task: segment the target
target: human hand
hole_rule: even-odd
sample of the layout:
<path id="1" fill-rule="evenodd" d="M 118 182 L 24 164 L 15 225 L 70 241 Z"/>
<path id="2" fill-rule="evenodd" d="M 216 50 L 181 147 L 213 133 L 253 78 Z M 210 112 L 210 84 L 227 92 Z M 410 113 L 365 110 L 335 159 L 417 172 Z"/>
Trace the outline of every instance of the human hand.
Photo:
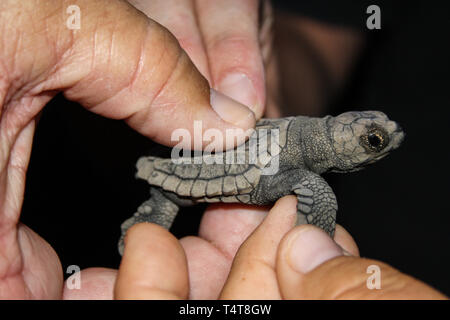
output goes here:
<path id="1" fill-rule="evenodd" d="M 236 218 L 230 208 L 219 209 L 206 215 L 220 215 L 214 221 L 220 220 L 225 224 L 208 226 L 212 230 L 203 230 L 204 239 L 191 237 L 182 239 L 180 243 L 169 233 L 158 226 L 151 224 L 140 224 L 131 228 L 127 236 L 125 251 L 115 287 L 115 297 L 121 299 L 209 299 L 218 297 L 222 299 L 436 299 L 446 299 L 444 295 L 420 281 L 402 273 L 382 262 L 359 257 L 358 248 L 350 235 L 341 226 L 337 227 L 334 241 L 324 232 L 314 226 L 306 225 L 293 228 L 296 216 L 296 199 L 291 195 L 278 201 L 264 220 L 241 246 L 236 254 L 229 275 L 227 261 L 231 260 L 235 248 L 242 236 L 254 227 L 254 222 L 263 217 L 265 210 L 247 212 L 247 218 L 253 214 L 253 221 L 234 229 L 226 225 L 226 220 Z M 367 285 L 368 274 L 366 269 L 373 264 L 380 268 L 380 280 L 381 288 L 370 290 Z M 218 236 L 217 229 L 225 228 Z M 208 216 L 202 222 L 208 224 Z"/>
<path id="2" fill-rule="evenodd" d="M 272 29 L 273 19 L 270 1 L 252 0 L 188 0 L 184 1 L 174 0 L 129 0 L 130 3 L 150 17 L 170 30 L 178 40 L 183 48 L 203 75 L 208 79 L 211 86 L 219 91 L 248 106 L 253 110 L 258 120 L 264 114 L 273 118 L 278 116 L 276 67 L 272 47 Z"/>
<path id="3" fill-rule="evenodd" d="M 245 130 L 254 126 L 255 121 L 254 114 L 246 107 L 217 92 L 210 90 L 207 80 L 200 74 L 176 40 L 166 29 L 146 17 L 129 4 L 118 0 L 76 1 L 81 13 L 81 29 L 73 30 L 68 28 L 66 9 L 74 2 L 44 0 L 22 1 L 5 0 L 0 2 L 0 114 L 0 298 L 22 298 L 55 299 L 61 297 L 63 282 L 61 266 L 57 255 L 48 243 L 27 227 L 19 223 L 26 174 L 37 116 L 47 102 L 60 91 L 69 99 L 78 102 L 91 111 L 106 117 L 125 120 L 135 130 L 157 142 L 170 146 L 176 144 L 171 139 L 171 133 L 178 128 L 185 128 L 193 133 L 194 120 L 202 120 L 203 129 L 214 128 L 224 133 L 226 129 L 241 128 Z"/>

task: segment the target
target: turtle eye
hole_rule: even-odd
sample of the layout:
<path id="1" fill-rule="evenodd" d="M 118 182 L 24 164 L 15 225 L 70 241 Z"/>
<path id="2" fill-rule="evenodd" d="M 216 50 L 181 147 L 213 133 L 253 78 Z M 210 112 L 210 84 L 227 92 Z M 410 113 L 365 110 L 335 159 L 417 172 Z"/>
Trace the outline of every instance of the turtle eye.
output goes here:
<path id="1" fill-rule="evenodd" d="M 379 147 L 383 142 L 383 136 L 378 133 L 372 133 L 368 134 L 368 142 L 371 147 L 375 149 L 379 148 Z"/>
<path id="2" fill-rule="evenodd" d="M 361 140 L 360 142 L 363 147 L 368 151 L 373 152 L 379 152 L 383 150 L 389 143 L 389 137 L 386 131 L 382 128 L 374 125 L 370 127 L 365 135 L 361 136 Z"/>

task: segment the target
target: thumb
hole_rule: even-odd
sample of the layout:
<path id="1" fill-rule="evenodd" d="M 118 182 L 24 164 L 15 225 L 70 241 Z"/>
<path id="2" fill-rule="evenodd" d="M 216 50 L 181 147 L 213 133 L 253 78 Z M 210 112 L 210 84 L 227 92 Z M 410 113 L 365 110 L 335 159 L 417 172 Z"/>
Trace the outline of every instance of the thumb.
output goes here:
<path id="1" fill-rule="evenodd" d="M 89 56 L 80 58 L 90 60 L 93 66 L 85 77 L 65 92 L 67 97 L 80 101 L 95 112 L 108 117 L 124 119 L 134 128 L 158 142 L 168 145 L 174 145 L 170 135 L 177 129 L 187 129 L 190 133 L 194 133 L 194 121 L 201 120 L 203 129 L 215 128 L 224 133 L 226 129 L 241 128 L 245 130 L 254 126 L 254 115 L 248 108 L 210 89 L 207 81 L 200 73 L 182 49 L 176 39 L 168 30 L 144 15 L 125 2 L 105 0 L 96 2 L 90 1 L 81 1 L 80 10 L 86 13 L 79 40 L 75 41 L 73 53 L 85 53 Z M 185 147 L 195 147 L 192 141 L 183 141 Z M 88 41 L 95 35 L 96 41 Z"/>
<path id="2" fill-rule="evenodd" d="M 304 225 L 291 230 L 284 238 L 280 244 L 277 259 L 277 277 L 283 298 L 288 299 L 446 299 L 444 295 L 420 281 L 402 273 L 387 264 L 374 260 L 344 255 L 344 251 L 323 231 L 311 225 Z"/>
<path id="3" fill-rule="evenodd" d="M 18 51 L 13 54 L 20 65 L 14 73 L 21 72 L 21 78 L 27 81 L 28 94 L 36 96 L 63 91 L 67 98 L 78 102 L 95 113 L 114 119 L 123 119 L 133 128 L 157 142 L 168 145 L 175 145 L 170 136 L 175 129 L 185 128 L 192 134 L 195 120 L 201 120 L 202 130 L 214 128 L 224 133 L 226 129 L 248 129 L 253 127 L 255 122 L 254 115 L 247 107 L 209 88 L 208 82 L 198 71 L 172 34 L 162 26 L 147 17 L 125 1 L 113 0 L 77 0 L 75 13 L 80 21 L 78 29 L 68 28 L 69 7 L 74 7 L 70 1 L 43 1 L 25 2 L 7 7 L 10 15 L 23 17 L 12 30 L 23 30 L 19 40 L 9 40 L 27 43 L 26 47 L 16 46 Z M 191 145 L 190 140 L 182 143 Z M 10 32 L 13 37 L 18 32 Z M 34 16 L 26 20 L 25 16 Z"/>

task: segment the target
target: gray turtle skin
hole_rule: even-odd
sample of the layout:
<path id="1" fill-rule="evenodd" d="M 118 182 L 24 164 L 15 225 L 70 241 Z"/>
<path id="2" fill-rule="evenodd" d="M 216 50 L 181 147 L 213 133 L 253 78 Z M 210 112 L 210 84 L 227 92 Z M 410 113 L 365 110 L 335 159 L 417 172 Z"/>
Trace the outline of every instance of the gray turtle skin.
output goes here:
<path id="1" fill-rule="evenodd" d="M 239 203 L 257 205 L 271 204 L 285 195 L 294 194 L 298 198 L 297 211 L 298 215 L 297 224 L 312 224 L 321 228 L 333 237 L 335 228 L 336 214 L 338 207 L 335 195 L 329 185 L 320 175 L 326 172 L 350 172 L 359 170 L 384 157 L 393 150 L 399 147 L 404 137 L 404 133 L 397 123 L 388 119 L 384 113 L 377 111 L 365 111 L 363 112 L 347 112 L 335 117 L 314 118 L 301 116 L 276 119 L 263 119 L 258 122 L 254 131 L 244 145 L 228 152 L 200 155 L 201 159 L 191 158 L 189 163 L 177 163 L 173 160 L 149 156 L 140 158 L 137 163 L 137 177 L 146 180 L 151 186 L 150 191 L 151 197 L 141 205 L 136 213 L 122 224 L 122 236 L 119 242 L 119 252 L 123 254 L 123 240 L 127 230 L 133 225 L 140 222 L 152 222 L 169 229 L 181 206 L 187 206 L 203 202 Z M 223 159 L 222 163 L 212 161 L 213 156 Z M 277 164 L 277 171 L 267 170 Z M 230 154 L 236 160 L 230 164 Z"/>

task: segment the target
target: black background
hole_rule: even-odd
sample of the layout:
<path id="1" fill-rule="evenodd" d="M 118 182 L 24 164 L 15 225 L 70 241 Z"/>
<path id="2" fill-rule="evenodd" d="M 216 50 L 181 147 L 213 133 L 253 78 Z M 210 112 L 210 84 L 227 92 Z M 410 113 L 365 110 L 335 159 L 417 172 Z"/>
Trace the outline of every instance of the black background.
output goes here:
<path id="1" fill-rule="evenodd" d="M 350 110 L 381 110 L 400 123 L 407 135 L 403 146 L 384 160 L 361 172 L 343 175 L 331 174 L 325 176 L 337 194 L 339 205 L 338 221 L 353 235 L 363 256 L 382 260 L 450 295 L 450 277 L 448 273 L 450 261 L 449 154 L 450 139 L 448 110 L 450 106 L 448 33 L 450 29 L 447 11 L 442 7 L 425 1 L 421 3 L 406 2 L 390 6 L 390 18 L 381 30 L 367 32 L 368 45 L 344 94 L 330 106 L 329 113 L 334 114 Z M 58 95 L 44 110 L 36 133 L 27 182 L 23 212 L 21 220 L 51 243 L 62 260 L 63 268 L 74 263 L 82 268 L 96 266 L 117 268 L 120 261 L 116 245 L 120 232 L 119 225 L 134 212 L 138 205 L 148 197 L 148 188 L 144 182 L 134 178 L 135 169 L 134 164 L 138 157 L 156 148 L 151 142 L 135 133 L 122 122 L 104 119 L 89 113 L 76 104 L 67 101 Z M 173 232 L 178 236 L 196 233 L 201 213 L 198 209 L 182 210 L 175 222 Z"/>

